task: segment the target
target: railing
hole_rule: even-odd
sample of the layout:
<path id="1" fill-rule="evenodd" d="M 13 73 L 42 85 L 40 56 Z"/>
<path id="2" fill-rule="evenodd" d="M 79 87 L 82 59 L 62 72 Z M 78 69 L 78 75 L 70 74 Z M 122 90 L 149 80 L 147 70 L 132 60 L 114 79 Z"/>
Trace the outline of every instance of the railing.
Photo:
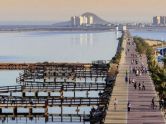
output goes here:
<path id="1" fill-rule="evenodd" d="M 23 97 L 25 98 L 19 97 L 5 97 L 1 98 L 0 103 L 0 107 L 42 107 L 46 106 L 47 103 L 47 106 L 78 106 L 83 105 L 87 106 L 96 105 L 104 105 L 108 104 L 109 100 L 108 98 L 91 98 L 75 97 L 63 97 L 65 98 L 57 97 L 40 97 L 36 98 L 31 96 L 27 97 Z"/>
<path id="2" fill-rule="evenodd" d="M 22 86 L 20 85 L 17 85 L 13 86 L 1 86 L 0 89 L 0 93 L 4 93 L 13 92 L 21 92 L 22 90 Z"/>

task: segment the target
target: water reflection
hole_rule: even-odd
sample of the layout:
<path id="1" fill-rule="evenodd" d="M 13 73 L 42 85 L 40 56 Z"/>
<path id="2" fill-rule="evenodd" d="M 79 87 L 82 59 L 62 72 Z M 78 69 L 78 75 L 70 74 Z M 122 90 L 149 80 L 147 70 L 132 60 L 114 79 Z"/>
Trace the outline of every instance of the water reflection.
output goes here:
<path id="1" fill-rule="evenodd" d="M 0 58 L 0 62 L 4 61 L 13 62 L 41 62 L 46 61 L 67 62 L 90 62 L 94 60 L 106 60 L 111 59 L 114 55 L 115 54 L 118 42 L 117 43 L 115 32 L 71 32 L 67 33 L 61 32 L 62 33 L 54 32 L 34 32 L 28 33 L 24 32 L 17 32 L 13 33 L 7 32 L 9 33 L 0 33 L 0 40 L 3 41 L 0 47 L 0 56 L 8 56 L 5 60 L 2 58 Z M 10 58 L 13 57 L 18 57 L 14 59 Z"/>
<path id="2" fill-rule="evenodd" d="M 81 33 L 78 35 L 73 35 L 72 40 L 74 46 L 78 46 L 85 47 L 94 46 L 94 34 L 92 33 Z"/>

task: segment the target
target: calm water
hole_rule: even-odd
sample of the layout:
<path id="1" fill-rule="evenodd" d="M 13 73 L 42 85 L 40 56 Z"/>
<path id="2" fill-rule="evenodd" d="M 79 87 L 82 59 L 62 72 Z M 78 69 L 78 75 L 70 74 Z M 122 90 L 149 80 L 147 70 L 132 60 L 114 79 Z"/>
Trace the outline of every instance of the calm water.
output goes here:
<path id="1" fill-rule="evenodd" d="M 70 62 L 90 62 L 94 60 L 110 60 L 115 54 L 118 43 L 117 38 L 117 34 L 114 32 L 91 32 L 87 33 L 83 32 L 75 33 L 77 32 L 70 32 L 72 33 L 66 32 L 61 33 L 59 32 L 16 32 L 14 33 L 0 33 L 0 40 L 1 44 L 0 47 L 0 62 L 37 62 L 41 61 Z M 9 85 L 16 85 L 16 77 L 18 77 L 20 71 L 0 71 L 0 86 Z M 76 107 L 63 107 L 63 113 L 69 114 L 71 113 L 75 113 Z M 79 107 L 80 111 L 79 113 L 83 114 L 84 112 L 89 114 L 91 107 Z M 60 113 L 60 107 L 53 107 L 49 109 L 49 113 Z M 32 124 L 36 123 L 41 124 L 46 123 L 41 118 L 36 122 L 35 120 L 26 122 Z M 98 97 L 98 91 L 89 91 L 89 97 Z M 16 121 L 13 121 L 9 119 L 7 123 L 26 123 L 25 119 Z M 78 93 L 77 91 L 76 96 L 81 97 L 79 96 L 85 97 L 87 93 L 83 91 Z M 63 95 L 72 97 L 74 92 L 67 92 Z M 24 112 L 28 112 L 28 109 L 24 108 L 17 111 Z M 3 112 L 12 112 L 12 109 L 3 109 Z M 42 109 L 34 109 L 34 112 L 38 112 L 43 111 Z M 13 95 L 19 96 L 21 94 L 15 93 Z M 62 124 L 68 124 L 67 122 Z M 30 96 L 31 94 L 26 93 Z M 121 35 L 119 32 L 119 36 Z"/>
<path id="2" fill-rule="evenodd" d="M 13 33 L 0 33 L 0 43 L 1 41 L 0 50 L 0 62 L 33 62 L 46 61 L 67 62 L 90 62 L 94 60 L 110 60 L 115 54 L 118 42 L 116 39 L 117 37 L 115 32 L 87 32 L 89 33 L 81 32 L 78 33 L 74 32 L 17 32 Z"/>
<path id="3" fill-rule="evenodd" d="M 134 31 L 130 33 L 134 36 L 139 36 L 143 38 L 149 39 L 160 40 L 165 40 L 166 42 L 166 32 L 162 32 L 148 31 L 144 31 L 140 32 L 136 31 Z"/>
<path id="4" fill-rule="evenodd" d="M 115 54 L 118 42 L 116 39 L 117 37 L 115 32 L 90 33 L 74 33 L 43 32 L 22 32 L 18 33 L 0 33 L 0 43 L 1 41 L 0 50 L 0 62 L 32 62 L 45 61 L 68 62 L 90 62 L 94 60 L 104 59 L 105 60 L 110 60 Z M 9 85 L 16 85 L 16 77 L 18 77 L 20 71 L 0 71 L 0 86 Z M 166 40 L 166 32 L 130 32 L 135 36 L 140 36 L 144 38 L 157 39 L 162 40 Z M 13 121 L 9 119 L 7 124 L 11 123 L 15 124 L 16 123 L 20 123 L 24 124 L 27 123 L 32 124 L 36 123 L 45 124 L 44 120 L 40 119 L 36 122 L 35 120 L 31 121 L 25 122 L 25 119 L 16 121 Z M 74 113 L 76 109 L 74 106 L 69 108 L 64 108 L 63 113 Z M 49 113 L 60 113 L 60 107 L 55 107 L 53 108 L 49 108 Z M 89 113 L 90 107 L 80 107 L 80 113 L 84 112 Z M 96 95 L 97 97 L 98 92 L 92 92 L 88 95 L 92 97 L 92 96 Z M 79 96 L 85 96 L 86 93 L 82 92 L 76 94 Z M 20 109 L 19 111 L 23 112 L 29 111 L 26 109 Z M 69 92 L 64 95 L 68 96 L 72 95 L 72 91 L 70 94 Z M 36 111 L 44 111 L 42 110 L 33 110 Z M 13 111 L 11 110 L 3 110 L 6 111 Z M 65 124 L 70 124 L 68 123 L 62 123 Z M 53 123 L 48 123 L 51 124 Z"/>

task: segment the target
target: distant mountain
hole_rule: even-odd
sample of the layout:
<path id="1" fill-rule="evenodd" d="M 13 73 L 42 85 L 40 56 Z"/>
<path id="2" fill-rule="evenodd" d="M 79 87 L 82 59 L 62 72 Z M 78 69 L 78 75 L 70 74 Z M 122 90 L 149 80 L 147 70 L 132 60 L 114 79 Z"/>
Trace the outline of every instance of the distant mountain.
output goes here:
<path id="1" fill-rule="evenodd" d="M 81 15 L 84 16 L 89 17 L 87 16 L 92 16 L 94 20 L 94 24 L 108 24 L 110 23 L 104 20 L 98 16 L 92 13 L 88 12 L 85 13 Z"/>
<path id="2" fill-rule="evenodd" d="M 94 24 L 102 24 L 103 25 L 108 24 L 110 23 L 104 20 L 98 16 L 92 13 L 88 12 L 85 13 L 80 16 L 87 16 L 85 17 L 92 16 L 94 20 Z M 70 21 L 61 22 L 53 24 L 55 26 L 62 27 L 65 26 L 63 27 L 67 26 L 71 26 L 71 21 L 69 20 Z"/>

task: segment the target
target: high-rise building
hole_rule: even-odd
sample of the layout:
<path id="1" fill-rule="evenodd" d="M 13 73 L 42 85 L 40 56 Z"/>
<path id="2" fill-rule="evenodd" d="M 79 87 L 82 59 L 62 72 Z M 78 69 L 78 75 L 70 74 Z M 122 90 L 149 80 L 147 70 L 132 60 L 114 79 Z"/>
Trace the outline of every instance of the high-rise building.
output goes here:
<path id="1" fill-rule="evenodd" d="M 166 16 L 156 16 L 154 17 L 153 18 L 153 25 L 166 25 Z"/>
<path id="2" fill-rule="evenodd" d="M 72 17 L 71 18 L 71 25 L 74 26 L 80 26 L 80 17 L 74 16 Z"/>
<path id="3" fill-rule="evenodd" d="M 160 16 L 156 16 L 154 17 L 153 18 L 153 25 L 160 25 L 161 21 L 161 17 Z"/>
<path id="4" fill-rule="evenodd" d="M 72 26 L 76 26 L 76 16 L 72 16 L 71 19 L 71 24 Z"/>
<path id="5" fill-rule="evenodd" d="M 81 16 L 79 18 L 79 24 L 80 26 L 84 24 L 84 18 L 85 17 Z"/>
<path id="6" fill-rule="evenodd" d="M 72 16 L 74 17 L 71 17 L 71 25 L 74 26 L 81 26 L 92 25 L 94 22 L 94 20 L 92 16 L 87 16 L 89 17 L 85 16 L 78 16 L 80 17 L 76 16 Z"/>
<path id="7" fill-rule="evenodd" d="M 161 16 L 160 19 L 160 24 L 162 25 L 166 25 L 166 16 Z"/>
<path id="8" fill-rule="evenodd" d="M 93 16 L 89 16 L 87 17 L 88 19 L 88 24 L 91 25 L 95 22 L 94 21 Z"/>

